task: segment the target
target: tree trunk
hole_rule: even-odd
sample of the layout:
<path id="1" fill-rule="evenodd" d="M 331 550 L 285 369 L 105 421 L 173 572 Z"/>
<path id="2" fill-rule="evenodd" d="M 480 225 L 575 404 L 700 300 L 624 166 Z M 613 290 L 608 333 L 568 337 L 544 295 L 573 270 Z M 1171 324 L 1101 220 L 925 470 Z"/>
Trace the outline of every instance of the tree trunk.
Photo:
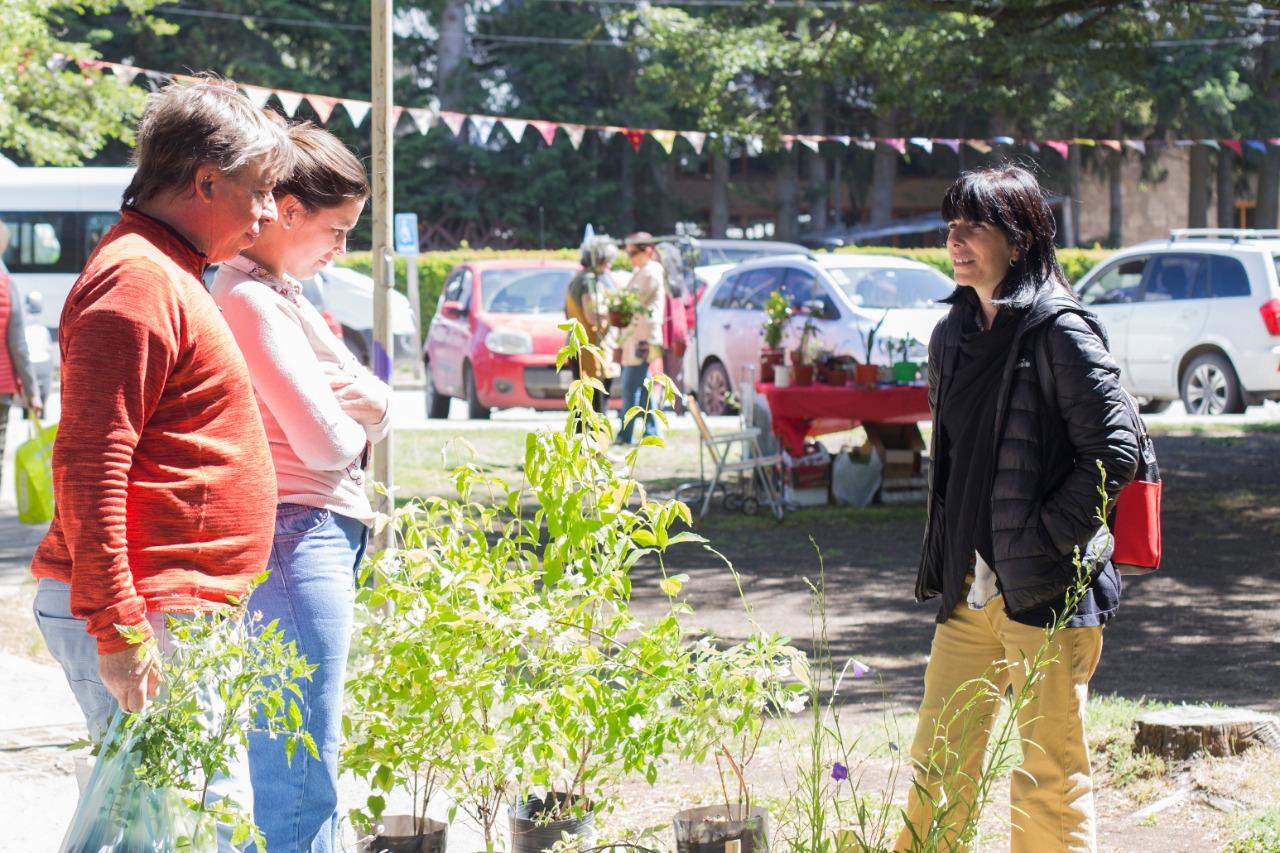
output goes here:
<path id="1" fill-rule="evenodd" d="M 729 221 L 729 200 L 728 196 L 729 174 L 729 162 L 728 157 L 722 146 L 723 142 L 719 138 L 708 141 L 711 150 L 711 180 L 710 233 L 711 238 L 724 238 Z"/>
<path id="2" fill-rule="evenodd" d="M 654 182 L 654 186 L 658 193 L 658 202 L 657 206 L 659 219 L 658 230 L 668 233 L 673 233 L 676 219 L 675 176 L 675 156 L 667 155 L 651 161 L 651 170 Z"/>
<path id="3" fill-rule="evenodd" d="M 820 152 L 808 152 L 807 157 L 809 169 L 809 187 L 808 192 L 810 220 L 808 231 L 823 232 L 828 226 L 828 172 L 826 160 Z M 811 132 L 817 135 L 824 135 L 826 131 L 826 114 L 824 94 L 824 87 L 818 83 L 815 87 L 813 106 L 811 113 Z"/>
<path id="4" fill-rule="evenodd" d="M 1217 181 L 1217 227 L 1222 228 L 1233 228 L 1237 226 L 1236 220 L 1235 197 L 1235 170 L 1234 155 L 1229 151 L 1224 149 L 1218 152 Z"/>
<path id="5" fill-rule="evenodd" d="M 783 152 L 778 177 L 778 194 L 779 202 L 778 217 L 775 229 L 775 239 L 789 241 L 795 238 L 797 227 L 798 205 L 798 176 L 797 153 L 793 145 L 792 150 Z"/>
<path id="6" fill-rule="evenodd" d="M 1280 151 L 1269 145 L 1259 171 L 1257 195 L 1257 206 L 1255 212 L 1255 227 L 1262 229 L 1276 229 L 1280 218 Z"/>
<path id="7" fill-rule="evenodd" d="M 842 149 L 833 160 L 832 164 L 831 193 L 831 200 L 830 204 L 835 226 L 843 228 L 845 221 L 843 214 L 842 183 L 842 166 L 844 153 Z"/>
<path id="8" fill-rule="evenodd" d="M 882 143 L 877 145 L 874 153 L 872 178 L 869 190 L 869 225 L 884 225 L 893 219 L 895 186 L 900 156 L 896 150 Z M 891 137 L 896 135 L 896 117 L 890 116 L 877 121 L 877 135 L 881 137 Z"/>
<path id="9" fill-rule="evenodd" d="M 1210 182 L 1209 149 L 1201 144 L 1191 146 L 1189 167 L 1188 214 L 1188 228 L 1207 228 Z"/>
<path id="10" fill-rule="evenodd" d="M 1200 753 L 1221 757 L 1235 755 L 1255 745 L 1280 750 L 1280 720 L 1251 710 L 1196 706 L 1178 706 L 1141 715 L 1136 719 L 1135 746 L 1139 751 L 1152 753 L 1172 760 L 1183 760 Z"/>
<path id="11" fill-rule="evenodd" d="M 1068 155 L 1068 178 L 1070 198 L 1065 202 L 1071 206 L 1070 226 L 1064 242 L 1067 247 L 1077 247 L 1081 241 L 1080 222 L 1081 200 L 1082 154 L 1081 145 L 1071 145 Z"/>
<path id="12" fill-rule="evenodd" d="M 440 104 L 443 109 L 451 109 L 458 99 L 461 80 L 458 72 L 467 55 L 466 0 L 445 0 L 440 16 L 437 47 L 437 85 Z"/>
<path id="13" fill-rule="evenodd" d="M 619 147 L 621 151 L 621 156 L 619 180 L 620 186 L 618 215 L 622 233 L 629 234 L 635 231 L 635 192 L 634 167 L 636 155 L 628 141 L 623 139 Z"/>

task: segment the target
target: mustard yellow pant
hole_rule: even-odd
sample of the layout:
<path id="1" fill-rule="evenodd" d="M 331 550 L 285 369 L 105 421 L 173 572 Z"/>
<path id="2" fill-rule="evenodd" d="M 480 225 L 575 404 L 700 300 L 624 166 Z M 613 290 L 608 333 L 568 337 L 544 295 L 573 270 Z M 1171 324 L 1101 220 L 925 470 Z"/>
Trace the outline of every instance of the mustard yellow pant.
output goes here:
<path id="1" fill-rule="evenodd" d="M 935 821 L 941 832 L 932 850 L 952 851 L 968 849 L 956 840 L 970 813 L 1000 695 L 1010 685 L 1016 697 L 1027 679 L 1021 661 L 1033 659 L 1044 640 L 1044 630 L 1010 621 L 1004 613 L 1002 596 L 996 595 L 982 611 L 971 609 L 963 598 L 951 617 L 937 627 L 925 676 L 925 690 L 911 752 L 916 777 L 907 807 L 907 826 L 896 841 L 895 851 L 928 850 L 912 837 L 925 839 Z M 1052 853 L 1096 850 L 1096 824 L 1090 762 L 1084 727 L 1088 683 L 1098 665 L 1102 644 L 1102 627 L 1062 629 L 1048 651 L 1053 661 L 1045 666 L 1028 702 L 1018 715 L 1024 761 L 1011 773 L 1011 853 Z M 990 679 L 984 690 L 974 681 L 978 679 Z"/>

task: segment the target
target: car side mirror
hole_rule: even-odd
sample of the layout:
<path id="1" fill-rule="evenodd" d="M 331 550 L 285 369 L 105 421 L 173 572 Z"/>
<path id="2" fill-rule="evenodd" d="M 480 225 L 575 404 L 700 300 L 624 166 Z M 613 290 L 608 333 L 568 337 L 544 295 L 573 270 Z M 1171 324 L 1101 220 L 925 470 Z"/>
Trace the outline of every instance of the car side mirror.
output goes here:
<path id="1" fill-rule="evenodd" d="M 440 308 L 440 314 L 447 319 L 457 319 L 463 316 L 465 312 L 465 308 L 460 302 L 451 300 L 443 302 Z"/>
<path id="2" fill-rule="evenodd" d="M 835 307 L 827 297 L 806 302 L 803 306 L 804 311 L 814 318 L 821 319 L 834 319 L 836 315 Z"/>

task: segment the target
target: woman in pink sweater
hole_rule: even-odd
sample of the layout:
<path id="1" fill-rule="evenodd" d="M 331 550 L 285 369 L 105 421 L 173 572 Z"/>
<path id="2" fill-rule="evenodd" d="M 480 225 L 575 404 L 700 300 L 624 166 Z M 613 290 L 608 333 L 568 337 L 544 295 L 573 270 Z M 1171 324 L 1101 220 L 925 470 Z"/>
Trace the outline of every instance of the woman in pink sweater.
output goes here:
<path id="1" fill-rule="evenodd" d="M 336 848 L 338 753 L 341 735 L 342 693 L 351 629 L 355 569 L 361 559 L 374 514 L 366 497 L 363 464 L 366 449 L 389 429 L 389 389 L 366 370 L 331 331 L 315 307 L 302 297 L 299 279 L 310 277 L 345 250 L 346 237 L 362 213 L 370 188 L 360 161 L 330 133 L 304 122 L 288 130 L 299 159 L 293 174 L 276 186 L 277 221 L 264 227 L 254 247 L 221 266 L 211 290 L 246 360 L 268 438 L 277 477 L 278 500 L 269 579 L 254 592 L 250 605 L 268 621 L 274 620 L 316 669 L 310 682 L 302 682 L 304 720 L 320 754 L 318 760 L 299 751 L 289 763 L 279 741 L 251 735 L 249 757 L 256 805 L 255 819 L 271 850 L 330 851 Z"/>

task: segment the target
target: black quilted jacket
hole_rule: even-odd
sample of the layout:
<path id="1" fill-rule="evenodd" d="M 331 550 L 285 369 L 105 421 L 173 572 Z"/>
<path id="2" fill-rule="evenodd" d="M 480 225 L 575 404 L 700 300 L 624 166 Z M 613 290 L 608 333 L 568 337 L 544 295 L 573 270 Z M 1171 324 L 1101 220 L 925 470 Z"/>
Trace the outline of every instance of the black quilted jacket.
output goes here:
<path id="1" fill-rule="evenodd" d="M 1095 579 L 1102 570 L 1113 572 L 1105 532 L 1097 520 L 1100 481 L 1097 460 L 1106 468 L 1106 490 L 1112 501 L 1134 475 L 1139 454 L 1134 415 L 1119 382 L 1119 369 L 1104 343 L 1077 313 L 1080 304 L 1065 293 L 1042 293 L 1026 312 L 1003 370 L 996 417 L 996 470 L 991 498 L 994 569 L 1008 613 L 1017 614 L 1061 602 L 1076 573 L 1072 560 L 1076 546 L 1093 562 Z M 932 437 L 927 523 L 915 593 L 920 602 L 943 594 L 940 620 L 950 614 L 960 599 L 960 584 L 943 585 L 943 544 L 945 520 L 934 491 L 933 472 L 939 469 L 937 429 Z M 947 405 L 947 392 L 957 361 L 961 312 L 975 310 L 961 299 L 935 327 L 929 346 L 929 402 L 937 424 L 939 410 Z M 1056 405 L 1047 404 L 1036 369 L 1037 339 L 1048 334 L 1048 356 L 1053 369 Z"/>

